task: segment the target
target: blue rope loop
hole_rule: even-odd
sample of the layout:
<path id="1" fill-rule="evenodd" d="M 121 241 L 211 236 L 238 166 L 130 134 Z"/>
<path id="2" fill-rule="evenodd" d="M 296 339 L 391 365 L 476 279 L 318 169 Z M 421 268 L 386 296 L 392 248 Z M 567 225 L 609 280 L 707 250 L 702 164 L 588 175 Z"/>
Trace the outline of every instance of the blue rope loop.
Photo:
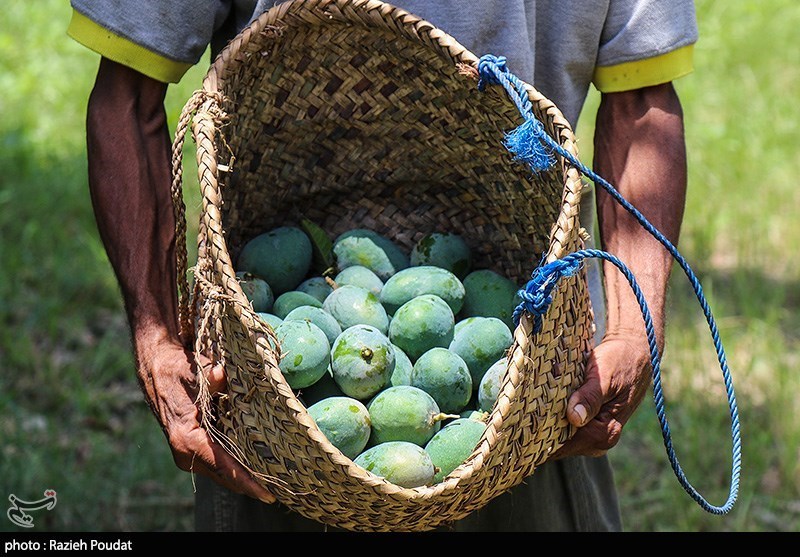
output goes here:
<path id="1" fill-rule="evenodd" d="M 581 250 L 535 269 L 525 288 L 519 291 L 522 301 L 515 309 L 513 315 L 514 323 L 518 325 L 522 312 L 528 312 L 533 318 L 534 332 L 540 332 L 542 320 L 553 298 L 553 292 L 562 277 L 574 275 L 578 271 L 583 260 L 588 257 L 603 259 L 614 264 L 626 278 L 634 293 L 641 309 L 649 345 L 653 379 L 653 394 L 666 452 L 675 475 L 686 492 L 705 510 L 713 514 L 727 514 L 733 507 L 738 496 L 741 467 L 741 441 L 738 411 L 731 375 L 716 323 L 699 281 L 688 263 L 673 244 L 607 181 L 586 166 L 551 137 L 534 115 L 525 85 L 507 69 L 505 57 L 486 55 L 479 60 L 478 67 L 480 79 L 477 87 L 483 92 L 487 84 L 500 84 L 526 121 L 506 136 L 504 143 L 516 160 L 528 164 L 535 173 L 548 169 L 554 163 L 553 152 L 576 168 L 585 176 L 604 189 L 654 237 L 664 246 L 684 272 L 704 313 L 715 348 L 725 386 L 731 421 L 732 451 L 732 469 L 730 489 L 727 501 L 721 506 L 712 505 L 702 497 L 686 478 L 675 453 L 665 412 L 665 404 L 661 382 L 660 359 L 651 315 L 643 295 L 630 270 L 615 256 L 601 250 Z"/>

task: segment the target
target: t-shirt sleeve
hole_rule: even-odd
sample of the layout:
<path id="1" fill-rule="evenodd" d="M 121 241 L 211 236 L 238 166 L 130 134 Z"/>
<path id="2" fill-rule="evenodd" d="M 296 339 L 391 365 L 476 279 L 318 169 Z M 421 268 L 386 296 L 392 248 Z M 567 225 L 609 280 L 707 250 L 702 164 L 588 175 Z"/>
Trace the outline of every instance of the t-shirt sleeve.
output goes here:
<path id="1" fill-rule="evenodd" d="M 698 33 L 693 0 L 611 0 L 605 25 L 603 29 L 593 82 L 600 92 L 615 92 L 655 85 L 672 81 L 693 71 L 693 48 L 698 39 Z"/>
<path id="2" fill-rule="evenodd" d="M 66 33 L 81 44 L 105 57 L 125 65 L 162 82 L 178 82 L 190 67 L 199 61 L 212 39 L 214 33 L 224 22 L 230 10 L 229 2 L 217 0 L 135 0 L 71 0 L 73 14 Z"/>

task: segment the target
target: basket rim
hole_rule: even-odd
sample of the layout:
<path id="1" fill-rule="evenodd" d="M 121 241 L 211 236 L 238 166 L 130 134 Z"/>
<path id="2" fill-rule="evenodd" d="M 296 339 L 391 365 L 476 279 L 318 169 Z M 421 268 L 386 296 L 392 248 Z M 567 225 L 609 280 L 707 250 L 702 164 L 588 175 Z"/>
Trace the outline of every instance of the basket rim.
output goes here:
<path id="1" fill-rule="evenodd" d="M 246 61 L 239 54 L 251 41 L 252 37 L 270 29 L 278 29 L 292 18 L 303 13 L 319 12 L 317 25 L 322 25 L 334 19 L 342 23 L 357 24 L 357 17 L 365 27 L 383 27 L 394 32 L 398 32 L 415 41 L 421 41 L 433 48 L 441 55 L 451 59 L 454 64 L 464 64 L 474 67 L 477 75 L 477 57 L 453 37 L 426 20 L 390 3 L 378 0 L 286 0 L 266 11 L 256 18 L 223 48 L 212 63 L 203 80 L 203 89 L 209 92 L 219 91 L 226 79 L 225 75 Z M 369 13 L 375 10 L 379 11 L 381 17 L 369 17 Z M 341 15 L 349 9 L 352 17 Z M 392 21 L 397 25 L 387 26 L 386 21 Z M 311 21 L 305 20 L 306 24 L 311 25 Z"/>

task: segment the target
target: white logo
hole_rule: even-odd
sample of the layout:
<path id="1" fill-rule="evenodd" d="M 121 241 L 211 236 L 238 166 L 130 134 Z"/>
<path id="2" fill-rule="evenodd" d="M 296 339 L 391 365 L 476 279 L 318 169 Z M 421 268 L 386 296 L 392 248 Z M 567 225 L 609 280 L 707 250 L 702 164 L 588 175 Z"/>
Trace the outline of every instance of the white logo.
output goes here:
<path id="1" fill-rule="evenodd" d="M 7 515 L 10 521 L 16 525 L 21 527 L 30 528 L 34 527 L 33 520 L 33 516 L 29 515 L 26 511 L 32 511 L 41 509 L 52 510 L 57 503 L 56 490 L 49 489 L 44 492 L 44 498 L 34 501 L 25 501 L 12 494 L 8 497 L 11 504 L 7 511 Z"/>

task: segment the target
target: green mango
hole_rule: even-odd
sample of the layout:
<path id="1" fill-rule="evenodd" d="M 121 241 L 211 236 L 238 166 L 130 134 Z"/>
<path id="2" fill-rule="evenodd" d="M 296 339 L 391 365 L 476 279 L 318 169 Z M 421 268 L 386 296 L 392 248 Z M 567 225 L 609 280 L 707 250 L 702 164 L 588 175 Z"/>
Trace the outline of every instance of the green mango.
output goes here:
<path id="1" fill-rule="evenodd" d="M 454 336 L 448 348 L 459 355 L 465 361 L 472 376 L 473 389 L 477 391 L 484 374 L 499 359 L 505 356 L 513 341 L 512 333 L 502 320 L 494 317 L 486 317 L 476 319 L 460 328 L 459 333 Z"/>
<path id="2" fill-rule="evenodd" d="M 395 313 L 389 326 L 389 337 L 391 341 L 408 355 L 412 362 L 416 361 L 422 354 L 435 347 L 448 347 L 453 338 L 454 317 L 450 306 L 438 296 L 427 294 L 416 297 L 402 305 Z"/>
<path id="3" fill-rule="evenodd" d="M 432 266 L 418 266 L 401 270 L 386 281 L 380 294 L 380 300 L 386 309 L 388 314 L 393 315 L 400 306 L 414 298 L 424 294 L 432 294 L 440 297 L 449 305 L 454 315 L 462 309 L 465 293 L 465 289 L 461 281 L 452 273 L 448 270 Z"/>
<path id="4" fill-rule="evenodd" d="M 236 266 L 237 271 L 250 273 L 265 280 L 270 286 L 275 296 L 291 290 L 295 289 L 309 272 L 312 260 L 312 245 L 310 239 L 300 228 L 289 226 L 284 226 L 256 236 L 248 241 L 243 247 L 238 257 Z"/>
<path id="5" fill-rule="evenodd" d="M 335 289 L 325 300 L 322 305 L 323 309 L 332 315 L 340 324 L 343 330 L 355 325 L 363 324 L 375 327 L 384 334 L 388 334 L 389 318 L 384 308 L 375 294 L 361 287 L 350 285 L 346 285 Z"/>
<path id="6" fill-rule="evenodd" d="M 514 327 L 512 316 L 515 309 L 519 304 L 521 300 L 518 294 L 520 288 L 512 281 L 493 271 L 486 269 L 472 271 L 464 278 L 463 283 L 465 290 L 464 302 L 459 315 L 460 319 L 475 316 L 500 318 L 512 331 Z"/>
<path id="7" fill-rule="evenodd" d="M 371 422 L 368 410 L 360 401 L 349 397 L 330 397 L 322 400 L 308 408 L 308 412 L 318 427 L 331 443 L 349 458 L 353 459 L 363 451 L 367 444 L 371 431 Z"/>
<path id="8" fill-rule="evenodd" d="M 258 313 L 267 312 L 271 311 L 274 303 L 274 295 L 268 283 L 264 280 L 248 272 L 241 271 L 236 273 L 240 288 L 251 303 L 253 310 Z"/>
<path id="9" fill-rule="evenodd" d="M 355 325 L 344 330 L 335 341 L 331 351 L 331 369 L 335 382 L 346 395 L 359 400 L 366 400 L 378 393 L 388 385 L 395 367 L 395 354 L 389 339 L 377 328 L 367 325 Z"/>
<path id="10" fill-rule="evenodd" d="M 330 352 L 330 345 L 324 332 L 311 322 L 303 320 L 283 321 L 274 331 L 280 344 L 281 358 L 279 366 L 289 386 L 296 390 L 308 387 L 316 382 L 325 374 L 331 361 Z"/>
<path id="11" fill-rule="evenodd" d="M 342 328 L 335 318 L 320 307 L 305 305 L 297 307 L 289 312 L 284 319 L 286 321 L 302 319 L 313 323 L 322 329 L 332 346 L 336 339 L 342 332 Z"/>
<path id="12" fill-rule="evenodd" d="M 280 318 L 285 320 L 286 317 L 290 312 L 299 307 L 305 306 L 322 307 L 322 303 L 316 298 L 304 292 L 293 290 L 280 294 L 273 304 L 272 313 Z"/>
<path id="13" fill-rule="evenodd" d="M 336 264 L 339 271 L 351 266 L 357 265 L 366 267 L 374 272 L 382 281 L 386 281 L 390 276 L 409 266 L 409 258 L 399 246 L 386 237 L 371 230 L 363 229 L 355 229 L 344 233 L 335 240 L 333 249 L 336 259 Z"/>
<path id="14" fill-rule="evenodd" d="M 417 266 L 431 265 L 448 270 L 462 280 L 471 269 L 472 262 L 471 251 L 462 237 L 453 233 L 443 233 L 435 232 L 424 235 L 413 247 L 410 256 L 410 266 Z"/>
<path id="15" fill-rule="evenodd" d="M 380 297 L 384 284 L 382 280 L 369 268 L 359 265 L 354 265 L 344 269 L 337 274 L 333 281 L 339 286 L 350 285 L 358 286 L 365 289 Z"/>
<path id="16" fill-rule="evenodd" d="M 452 414 L 459 412 L 466 407 L 470 401 L 473 391 L 471 374 L 464 360 L 457 354 L 445 348 L 437 347 L 430 350 L 421 355 L 414 364 L 411 375 L 411 385 L 419 388 L 431 395 L 437 403 L 442 412 Z"/>
<path id="17" fill-rule="evenodd" d="M 324 302 L 325 298 L 333 291 L 333 287 L 329 284 L 325 278 L 321 276 L 316 276 L 306 279 L 297 286 L 296 290 L 306 293 L 316 298 L 321 302 Z"/>
<path id="18" fill-rule="evenodd" d="M 449 423 L 433 436 L 425 446 L 425 450 L 429 455 L 436 470 L 434 477 L 434 483 L 440 482 L 467 459 L 475 449 L 486 428 L 486 424 L 478 420 L 467 418 L 459 418 Z"/>
<path id="19" fill-rule="evenodd" d="M 478 392 L 478 402 L 480 411 L 491 412 L 496 402 L 508 364 L 508 359 L 504 357 L 491 366 L 484 375 L 479 385 Z"/>
<path id="20" fill-rule="evenodd" d="M 419 487 L 431 484 L 435 474 L 435 470 L 429 454 L 421 447 L 415 444 L 401 441 L 394 441 L 381 444 L 370 448 L 363 452 L 354 460 L 355 464 L 376 475 L 384 478 L 391 483 L 401 487 L 410 488 Z"/>
<path id="21" fill-rule="evenodd" d="M 372 432 L 369 445 L 376 445 L 390 441 L 406 441 L 422 446 L 441 428 L 441 421 L 445 418 L 433 397 L 424 391 L 414 386 L 398 386 L 387 388 L 378 393 L 367 405 L 372 421 Z"/>

